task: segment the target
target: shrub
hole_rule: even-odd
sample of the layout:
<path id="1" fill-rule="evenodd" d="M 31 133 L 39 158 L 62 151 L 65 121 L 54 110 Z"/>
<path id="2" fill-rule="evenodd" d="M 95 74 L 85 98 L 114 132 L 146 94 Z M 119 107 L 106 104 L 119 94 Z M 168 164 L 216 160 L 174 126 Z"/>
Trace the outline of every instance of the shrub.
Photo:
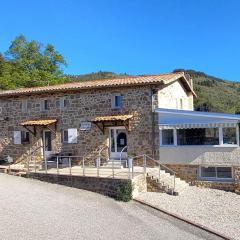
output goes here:
<path id="1" fill-rule="evenodd" d="M 128 181 L 120 183 L 117 189 L 117 191 L 116 200 L 121 201 L 127 202 L 131 200 L 132 200 L 132 193 L 133 189 L 132 184 L 130 181 Z"/>

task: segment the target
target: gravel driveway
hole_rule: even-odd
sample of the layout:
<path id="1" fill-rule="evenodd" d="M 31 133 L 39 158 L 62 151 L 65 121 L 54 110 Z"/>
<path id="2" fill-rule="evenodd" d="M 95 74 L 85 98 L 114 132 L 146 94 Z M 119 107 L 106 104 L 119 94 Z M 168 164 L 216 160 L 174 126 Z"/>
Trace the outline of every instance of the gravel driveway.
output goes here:
<path id="1" fill-rule="evenodd" d="M 142 193 L 137 199 L 143 200 L 168 211 L 176 214 L 208 227 L 217 231 L 225 235 L 235 239 L 240 239 L 240 196 L 234 193 L 211 189 L 207 189 L 195 187 L 189 187 L 186 191 L 182 193 L 178 196 L 171 196 L 164 193 Z"/>
<path id="2" fill-rule="evenodd" d="M 170 240 L 179 239 L 220 239 L 199 229 L 144 206 L 134 202 L 126 203 L 121 203 L 98 194 L 71 188 L 18 177 L 0 174 L 0 240 L 26 240 L 30 239 L 35 240 L 44 239 L 49 240 L 53 239 L 55 240 L 62 239 L 66 240 L 77 239 L 119 239 L 117 240 L 126 239 L 172 239 Z"/>

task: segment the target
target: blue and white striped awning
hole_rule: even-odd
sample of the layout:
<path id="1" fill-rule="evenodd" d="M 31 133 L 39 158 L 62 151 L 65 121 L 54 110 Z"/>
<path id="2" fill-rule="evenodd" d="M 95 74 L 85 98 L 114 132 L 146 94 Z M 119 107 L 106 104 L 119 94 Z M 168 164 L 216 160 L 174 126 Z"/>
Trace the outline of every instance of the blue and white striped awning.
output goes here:
<path id="1" fill-rule="evenodd" d="M 195 123 L 193 124 L 188 123 L 184 124 L 159 124 L 159 128 L 162 129 L 183 129 L 200 128 L 210 128 L 227 127 L 236 127 L 237 125 L 237 123 L 208 123 L 210 124 L 204 123 Z"/>
<path id="2" fill-rule="evenodd" d="M 189 111 L 170 109 L 156 109 L 156 111 L 159 115 L 159 128 L 162 129 L 179 129 L 202 128 L 207 128 L 230 127 L 236 127 L 240 121 L 240 116 L 238 115 L 231 114 L 213 113 L 203 112 Z"/>

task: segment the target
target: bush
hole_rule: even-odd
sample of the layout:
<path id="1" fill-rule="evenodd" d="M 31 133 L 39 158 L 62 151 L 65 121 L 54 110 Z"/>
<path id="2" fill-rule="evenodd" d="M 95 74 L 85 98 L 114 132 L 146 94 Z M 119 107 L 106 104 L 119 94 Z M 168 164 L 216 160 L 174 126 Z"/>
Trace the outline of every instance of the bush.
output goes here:
<path id="1" fill-rule="evenodd" d="M 132 193 L 133 189 L 132 184 L 130 181 L 126 181 L 128 182 L 123 182 L 119 184 L 119 186 L 117 190 L 116 200 L 121 201 L 127 202 L 131 200 L 132 200 Z"/>

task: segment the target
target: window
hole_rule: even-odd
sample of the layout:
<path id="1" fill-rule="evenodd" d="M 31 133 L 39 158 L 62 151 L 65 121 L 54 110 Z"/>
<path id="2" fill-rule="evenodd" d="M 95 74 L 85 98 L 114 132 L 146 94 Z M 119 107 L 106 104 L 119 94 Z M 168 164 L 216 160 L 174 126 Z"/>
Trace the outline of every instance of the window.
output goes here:
<path id="1" fill-rule="evenodd" d="M 237 144 L 237 141 L 236 128 L 223 128 L 223 144 Z"/>
<path id="2" fill-rule="evenodd" d="M 218 145 L 219 143 L 219 132 L 218 128 L 201 128 L 199 129 L 181 129 L 177 130 L 177 137 L 178 145 Z"/>
<path id="3" fill-rule="evenodd" d="M 46 111 L 49 110 L 49 100 L 46 99 L 42 101 L 42 111 Z"/>
<path id="4" fill-rule="evenodd" d="M 122 106 L 122 96 L 120 95 L 114 95 L 112 101 L 112 108 L 115 109 L 120 109 Z"/>
<path id="5" fill-rule="evenodd" d="M 62 142 L 65 143 L 77 143 L 77 139 L 78 135 L 77 130 L 76 128 L 70 128 L 72 129 L 63 130 L 62 133 Z"/>
<path id="6" fill-rule="evenodd" d="M 63 98 L 60 98 L 60 104 L 59 102 L 60 105 L 61 110 L 62 109 L 66 108 L 67 104 L 67 101 L 65 97 L 61 97 Z"/>
<path id="7" fill-rule="evenodd" d="M 162 130 L 162 140 L 161 144 L 164 145 L 173 145 L 174 143 L 174 133 L 173 129 L 164 129 L 166 130 Z"/>
<path id="8" fill-rule="evenodd" d="M 25 131 L 22 131 L 21 134 L 21 142 L 24 143 L 29 143 L 30 141 L 29 136 L 29 132 Z"/>
<path id="9" fill-rule="evenodd" d="M 63 130 L 62 133 L 62 142 L 64 143 L 68 143 L 68 130 Z"/>
<path id="10" fill-rule="evenodd" d="M 28 104 L 27 100 L 23 100 L 21 104 L 21 109 L 23 113 L 26 113 L 27 111 L 28 106 L 26 105 Z"/>
<path id="11" fill-rule="evenodd" d="M 14 144 L 16 144 L 29 143 L 29 141 L 30 143 L 29 132 L 25 131 L 14 131 L 13 135 L 14 133 L 13 140 Z"/>
<path id="12" fill-rule="evenodd" d="M 183 109 L 183 99 L 181 97 L 180 102 L 180 109 Z"/>
<path id="13" fill-rule="evenodd" d="M 200 173 L 200 177 L 203 178 L 214 180 L 214 179 L 217 180 L 231 179 L 233 178 L 232 173 L 232 168 L 230 167 L 215 167 L 212 166 L 208 167 L 201 167 Z"/>

